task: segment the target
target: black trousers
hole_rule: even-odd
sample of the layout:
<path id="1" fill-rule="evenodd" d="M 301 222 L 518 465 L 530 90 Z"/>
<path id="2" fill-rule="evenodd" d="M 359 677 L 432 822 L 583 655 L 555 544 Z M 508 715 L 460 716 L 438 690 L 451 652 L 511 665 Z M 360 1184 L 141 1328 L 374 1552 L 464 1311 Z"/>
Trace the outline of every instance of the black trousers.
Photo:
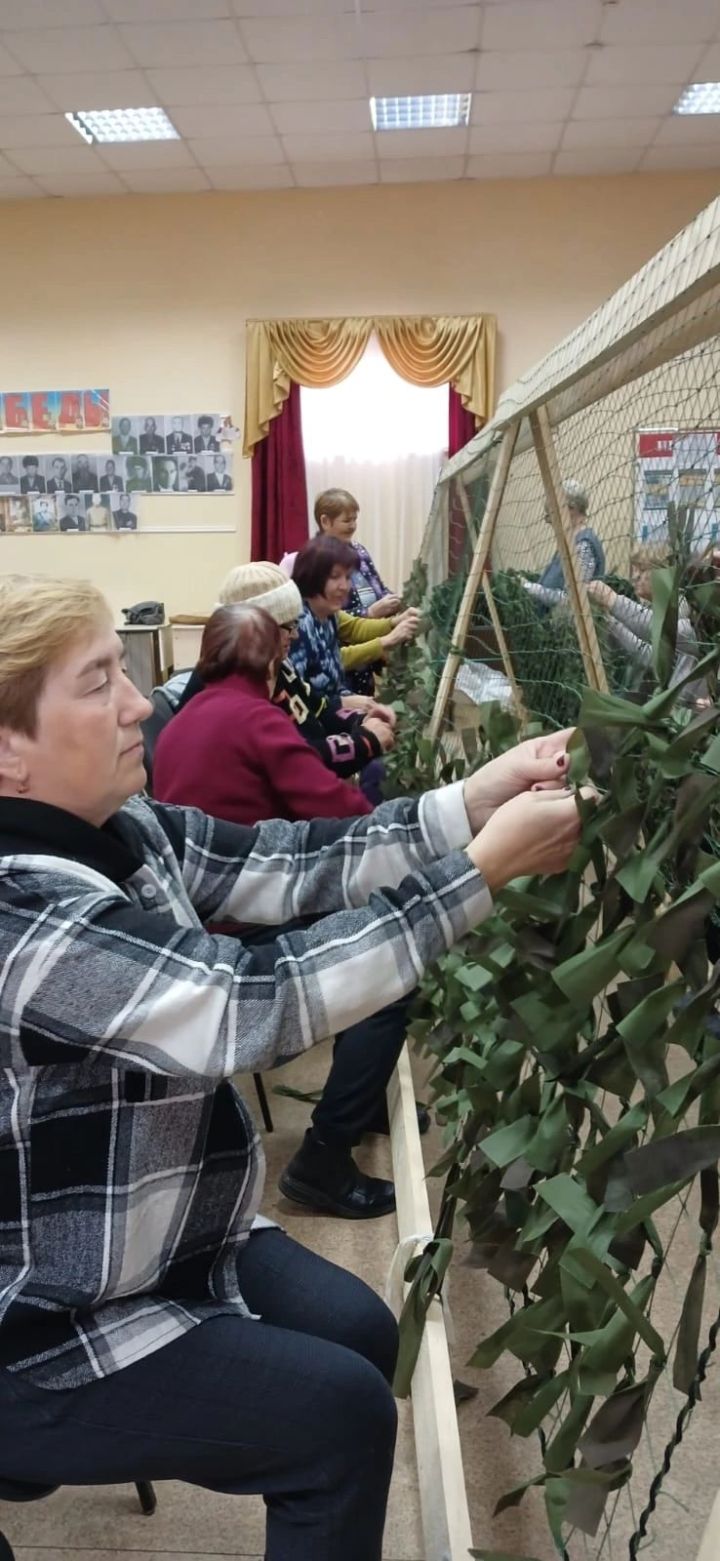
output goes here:
<path id="1" fill-rule="evenodd" d="M 279 1230 L 252 1233 L 238 1260 L 238 1276 L 243 1297 L 262 1320 L 228 1317 L 213 1318 L 140 1361 L 88 1386 L 57 1392 L 32 1386 L 15 1374 L 0 1370 L 0 1474 L 10 1479 L 81 1485 L 175 1479 L 233 1494 L 261 1493 L 267 1506 L 266 1561 L 379 1561 L 396 1433 L 396 1408 L 388 1384 L 394 1368 L 398 1333 L 391 1312 L 362 1281 L 304 1249 Z"/>
<path id="2" fill-rule="evenodd" d="M 388 1005 L 369 1018 L 338 1033 L 335 1042 L 332 1066 L 324 1088 L 322 1098 L 314 1110 L 312 1118 L 315 1128 L 324 1141 L 337 1147 L 350 1147 L 359 1142 L 364 1132 L 385 1103 L 385 1092 L 405 1040 L 408 1011 L 414 994 Z M 251 934 L 244 934 L 244 941 L 256 944 L 272 941 L 276 937 L 278 928 L 253 929 Z M 283 926 L 282 931 L 309 925 L 313 917 Z"/>

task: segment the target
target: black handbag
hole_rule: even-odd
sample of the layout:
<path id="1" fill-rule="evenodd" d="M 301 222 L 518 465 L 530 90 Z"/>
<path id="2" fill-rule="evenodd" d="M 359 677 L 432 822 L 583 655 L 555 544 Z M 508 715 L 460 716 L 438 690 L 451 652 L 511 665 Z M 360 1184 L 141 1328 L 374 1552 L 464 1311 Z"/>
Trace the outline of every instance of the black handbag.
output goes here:
<path id="1" fill-rule="evenodd" d="M 147 627 L 163 625 L 165 619 L 165 608 L 164 603 L 157 601 L 146 601 L 135 604 L 129 608 L 122 610 L 127 626 L 142 626 Z"/>

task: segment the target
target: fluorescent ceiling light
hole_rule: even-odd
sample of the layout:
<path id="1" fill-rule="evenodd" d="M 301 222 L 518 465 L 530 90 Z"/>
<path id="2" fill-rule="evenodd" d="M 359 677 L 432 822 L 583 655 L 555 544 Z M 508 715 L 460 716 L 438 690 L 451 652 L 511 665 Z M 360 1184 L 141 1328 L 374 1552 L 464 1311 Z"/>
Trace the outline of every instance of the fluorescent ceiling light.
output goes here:
<path id="1" fill-rule="evenodd" d="M 692 114 L 696 115 L 720 113 L 720 82 L 705 82 L 691 85 L 684 90 L 674 107 L 673 112 L 679 115 L 685 115 Z"/>
<path id="2" fill-rule="evenodd" d="M 469 122 L 471 99 L 471 93 L 447 93 L 414 96 L 376 97 L 370 99 L 371 118 L 374 130 L 440 128 L 464 126 Z"/>
<path id="3" fill-rule="evenodd" d="M 80 110 L 66 113 L 65 117 L 89 144 L 100 143 L 138 142 L 179 139 L 179 134 L 164 111 L 159 107 L 98 110 Z"/>

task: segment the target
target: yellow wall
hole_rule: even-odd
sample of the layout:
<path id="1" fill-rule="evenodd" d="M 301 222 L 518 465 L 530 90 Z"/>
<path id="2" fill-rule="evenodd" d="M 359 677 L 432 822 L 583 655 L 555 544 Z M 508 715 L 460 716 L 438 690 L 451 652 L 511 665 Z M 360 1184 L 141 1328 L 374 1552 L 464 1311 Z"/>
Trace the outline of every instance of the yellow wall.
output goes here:
<path id="1" fill-rule="evenodd" d="M 229 410 L 242 421 L 243 337 L 245 318 L 305 314 L 496 312 L 500 326 L 499 391 L 604 299 L 717 192 L 714 172 L 580 179 L 444 184 L 440 185 L 11 203 L 0 206 L 0 280 L 2 303 L 2 389 L 109 385 L 114 413 Z M 169 611 L 203 611 L 212 603 L 218 580 L 231 564 L 249 556 L 249 469 L 236 455 L 237 493 L 233 497 L 146 499 L 141 514 L 147 525 L 228 525 L 229 534 L 0 538 L 6 568 L 91 574 L 107 592 L 115 608 L 148 596 L 164 598 Z M 89 442 L 75 438 L 62 442 L 70 450 Z"/>

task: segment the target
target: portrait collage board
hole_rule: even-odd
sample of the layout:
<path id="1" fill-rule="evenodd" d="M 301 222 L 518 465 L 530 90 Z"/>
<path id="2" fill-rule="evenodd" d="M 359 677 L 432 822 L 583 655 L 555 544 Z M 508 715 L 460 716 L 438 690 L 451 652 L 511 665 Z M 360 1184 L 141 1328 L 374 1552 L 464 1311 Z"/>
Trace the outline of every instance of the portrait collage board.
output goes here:
<path id="1" fill-rule="evenodd" d="M 92 452 L 0 453 L 0 534 L 93 533 L 137 531 L 140 494 L 233 493 L 232 444 L 221 434 L 231 423 L 218 413 L 161 417 L 121 417 L 112 421 L 112 451 Z"/>
<path id="2" fill-rule="evenodd" d="M 656 428 L 637 430 L 636 438 L 635 538 L 644 544 L 666 544 L 669 539 L 669 520 L 673 509 L 695 551 L 700 551 L 717 541 L 720 534 L 720 429 L 703 429 Z"/>

